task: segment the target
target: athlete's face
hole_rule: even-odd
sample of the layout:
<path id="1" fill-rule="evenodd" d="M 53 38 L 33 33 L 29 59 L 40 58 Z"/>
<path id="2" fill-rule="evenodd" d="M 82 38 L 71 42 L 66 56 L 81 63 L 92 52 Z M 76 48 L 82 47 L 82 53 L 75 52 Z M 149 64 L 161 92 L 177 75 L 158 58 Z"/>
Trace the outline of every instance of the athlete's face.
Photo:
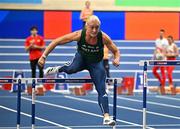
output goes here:
<path id="1" fill-rule="evenodd" d="M 164 32 L 162 31 L 160 31 L 160 39 L 163 39 L 164 36 Z"/>
<path id="2" fill-rule="evenodd" d="M 90 8 L 90 2 L 88 1 L 87 0 L 85 4 L 86 8 Z"/>
<path id="3" fill-rule="evenodd" d="M 31 32 L 31 33 L 33 36 L 37 35 L 38 31 L 36 29 L 32 29 Z"/>
<path id="4" fill-rule="evenodd" d="M 173 41 L 172 38 L 168 37 L 167 39 L 169 44 L 172 44 Z"/>
<path id="5" fill-rule="evenodd" d="M 90 21 L 92 22 L 88 22 L 87 25 L 87 30 L 88 34 L 92 37 L 96 37 L 99 31 L 100 26 L 98 21 Z"/>

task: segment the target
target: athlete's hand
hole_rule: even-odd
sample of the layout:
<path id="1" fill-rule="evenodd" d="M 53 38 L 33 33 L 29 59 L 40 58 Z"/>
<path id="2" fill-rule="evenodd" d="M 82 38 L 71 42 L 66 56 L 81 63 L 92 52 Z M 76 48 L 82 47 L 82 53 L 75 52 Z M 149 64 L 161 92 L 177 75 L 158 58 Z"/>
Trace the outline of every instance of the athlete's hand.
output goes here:
<path id="1" fill-rule="evenodd" d="M 113 61 L 113 65 L 117 67 L 121 64 L 120 63 L 119 58 L 115 58 Z"/>
<path id="2" fill-rule="evenodd" d="M 42 67 L 44 66 L 45 62 L 45 58 L 41 56 L 39 60 L 38 61 L 39 66 Z"/>

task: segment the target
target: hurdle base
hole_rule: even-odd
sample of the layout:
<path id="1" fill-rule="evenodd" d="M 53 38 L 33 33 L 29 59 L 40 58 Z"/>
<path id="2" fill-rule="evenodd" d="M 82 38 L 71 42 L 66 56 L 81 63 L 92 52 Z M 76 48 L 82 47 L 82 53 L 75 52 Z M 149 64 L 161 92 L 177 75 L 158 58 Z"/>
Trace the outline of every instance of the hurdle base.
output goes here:
<path id="1" fill-rule="evenodd" d="M 35 90 L 36 95 L 40 96 L 44 96 L 45 95 L 45 91 L 43 87 L 36 87 L 36 92 Z M 29 86 L 27 88 L 27 93 L 28 95 L 32 95 L 32 88 L 33 87 Z"/>
<path id="2" fill-rule="evenodd" d="M 133 90 L 131 87 L 128 87 L 125 92 L 124 88 L 122 86 L 118 86 L 117 89 L 117 94 L 120 95 L 134 95 Z"/>
<path id="3" fill-rule="evenodd" d="M 71 93 L 77 96 L 82 96 L 86 95 L 86 90 L 82 87 L 75 87 L 71 89 L 70 88 Z"/>
<path id="4" fill-rule="evenodd" d="M 175 87 L 177 88 L 172 87 L 174 88 L 166 87 L 164 89 L 165 94 L 163 95 L 173 95 L 180 94 L 180 87 Z M 161 95 L 160 88 L 157 86 L 153 86 L 148 88 L 150 92 L 155 93 L 160 93 Z"/>

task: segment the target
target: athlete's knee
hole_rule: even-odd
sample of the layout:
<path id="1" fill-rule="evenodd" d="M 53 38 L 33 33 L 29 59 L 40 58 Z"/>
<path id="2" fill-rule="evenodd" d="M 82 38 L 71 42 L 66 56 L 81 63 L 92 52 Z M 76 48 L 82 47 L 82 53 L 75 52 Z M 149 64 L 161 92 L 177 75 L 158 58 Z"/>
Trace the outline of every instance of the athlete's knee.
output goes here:
<path id="1" fill-rule="evenodd" d="M 152 70 L 153 74 L 157 74 L 157 71 L 154 67 Z"/>
<path id="2" fill-rule="evenodd" d="M 104 96 L 102 95 L 107 94 L 106 91 L 105 87 L 100 87 L 102 88 L 96 88 L 97 92 L 99 96 Z"/>
<path id="3" fill-rule="evenodd" d="M 168 72 L 167 74 L 168 78 L 172 78 L 172 73 Z"/>
<path id="4" fill-rule="evenodd" d="M 72 74 L 77 72 L 76 69 L 71 69 L 69 68 L 68 70 L 67 68 L 65 72 L 68 74 Z"/>

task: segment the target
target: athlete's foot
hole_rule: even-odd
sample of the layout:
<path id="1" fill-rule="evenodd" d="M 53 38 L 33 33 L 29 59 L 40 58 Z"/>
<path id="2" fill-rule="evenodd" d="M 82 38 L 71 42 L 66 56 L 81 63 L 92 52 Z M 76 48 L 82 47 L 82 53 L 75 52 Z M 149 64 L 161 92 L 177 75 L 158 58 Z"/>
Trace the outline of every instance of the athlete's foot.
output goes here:
<path id="1" fill-rule="evenodd" d="M 109 116 L 110 115 L 106 113 L 104 116 L 103 123 L 103 125 L 106 125 L 113 126 L 117 123 Z"/>
<path id="2" fill-rule="evenodd" d="M 60 68 L 62 67 L 58 66 L 56 67 L 49 67 L 45 69 L 44 74 L 45 76 L 52 75 L 58 73 Z"/>
<path id="3" fill-rule="evenodd" d="M 176 88 L 172 85 L 168 86 L 170 87 L 171 93 L 172 95 L 176 95 Z"/>
<path id="4" fill-rule="evenodd" d="M 160 90 L 161 95 L 165 95 L 165 88 L 166 87 L 162 86 L 161 85 Z"/>

